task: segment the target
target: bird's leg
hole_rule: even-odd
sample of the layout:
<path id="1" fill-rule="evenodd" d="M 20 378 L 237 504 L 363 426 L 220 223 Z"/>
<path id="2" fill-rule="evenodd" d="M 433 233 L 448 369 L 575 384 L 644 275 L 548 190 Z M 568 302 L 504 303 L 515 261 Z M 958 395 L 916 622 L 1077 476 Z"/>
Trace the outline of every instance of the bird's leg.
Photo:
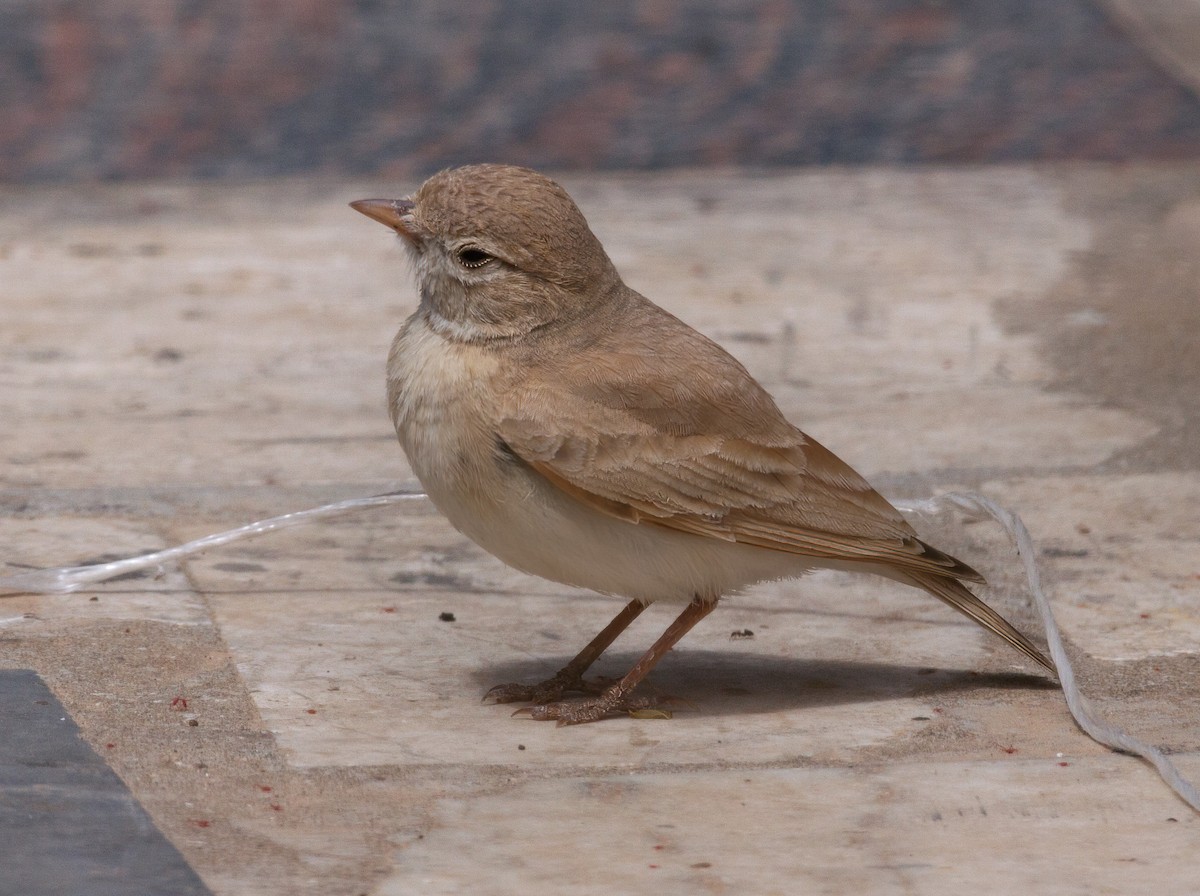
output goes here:
<path id="1" fill-rule="evenodd" d="M 705 601 L 697 597 L 684 610 L 625 676 L 597 696 L 579 700 L 541 703 L 519 710 L 514 714 L 527 715 L 536 720 L 556 720 L 559 726 L 597 720 L 612 712 L 647 708 L 655 705 L 655 698 L 630 698 L 630 694 L 665 654 L 689 631 L 715 608 L 717 600 Z"/>
<path id="2" fill-rule="evenodd" d="M 600 689 L 597 685 L 584 681 L 583 676 L 586 671 L 647 606 L 640 601 L 634 600 L 629 603 L 581 652 L 550 679 L 534 685 L 525 685 L 517 683 L 497 685 L 485 694 L 484 700 L 491 700 L 497 703 L 528 702 L 542 703 L 559 700 L 566 691 L 577 691 L 587 693 L 597 693 Z"/>

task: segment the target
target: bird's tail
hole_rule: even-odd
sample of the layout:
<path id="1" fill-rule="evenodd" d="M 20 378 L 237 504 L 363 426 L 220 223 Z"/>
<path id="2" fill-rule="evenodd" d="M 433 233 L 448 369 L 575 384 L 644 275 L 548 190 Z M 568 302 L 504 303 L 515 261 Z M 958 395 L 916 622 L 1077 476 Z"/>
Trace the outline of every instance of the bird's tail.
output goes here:
<path id="1" fill-rule="evenodd" d="M 1033 643 L 959 581 L 949 577 L 910 571 L 905 570 L 905 576 L 912 584 L 925 590 L 974 621 L 981 626 L 997 635 L 1022 653 L 1052 672 L 1056 672 L 1054 665 Z"/>

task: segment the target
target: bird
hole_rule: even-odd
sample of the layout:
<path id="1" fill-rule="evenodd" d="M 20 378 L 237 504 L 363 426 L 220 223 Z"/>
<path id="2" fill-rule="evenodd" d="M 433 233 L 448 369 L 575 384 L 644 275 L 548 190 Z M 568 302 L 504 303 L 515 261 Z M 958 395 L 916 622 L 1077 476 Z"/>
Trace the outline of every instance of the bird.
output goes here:
<path id="1" fill-rule="evenodd" d="M 487 163 L 445 169 L 429 178 L 409 198 L 357 200 L 350 206 L 399 234 L 414 271 L 420 302 L 394 338 L 387 361 L 387 402 L 401 447 L 429 499 L 457 530 L 503 562 L 528 574 L 626 599 L 622 611 L 556 675 L 538 684 L 498 684 L 484 696 L 496 703 L 529 703 L 515 713 L 561 725 L 589 722 L 656 704 L 633 691 L 662 657 L 725 597 L 762 581 L 796 578 L 819 567 L 874 574 L 925 590 L 1050 671 L 1055 667 L 1032 642 L 967 588 L 985 579 L 967 564 L 925 542 L 896 509 L 847 463 L 788 421 L 764 387 L 727 350 L 626 285 L 577 205 L 559 183 L 529 168 Z M 624 676 L 608 683 L 583 678 L 588 668 L 633 620 L 653 601 L 681 605 L 680 614 Z"/>

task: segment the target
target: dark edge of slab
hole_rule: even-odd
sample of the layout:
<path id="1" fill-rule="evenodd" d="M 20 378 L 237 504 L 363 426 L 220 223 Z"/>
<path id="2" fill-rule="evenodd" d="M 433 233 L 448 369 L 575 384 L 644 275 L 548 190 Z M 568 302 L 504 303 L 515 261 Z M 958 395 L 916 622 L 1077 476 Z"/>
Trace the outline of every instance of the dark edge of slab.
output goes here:
<path id="1" fill-rule="evenodd" d="M 78 727 L 35 671 L 22 669 L 0 669 L 0 892 L 32 896 L 212 896 L 176 848 L 164 836 L 118 776 L 82 738 Z"/>

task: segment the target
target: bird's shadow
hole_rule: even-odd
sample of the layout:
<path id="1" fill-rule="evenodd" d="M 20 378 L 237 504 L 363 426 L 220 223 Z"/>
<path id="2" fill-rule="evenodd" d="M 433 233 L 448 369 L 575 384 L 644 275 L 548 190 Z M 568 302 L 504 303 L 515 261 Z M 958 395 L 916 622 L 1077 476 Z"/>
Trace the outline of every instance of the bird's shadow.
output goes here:
<path id="1" fill-rule="evenodd" d="M 663 695 L 694 706 L 708 714 L 735 715 L 916 698 L 931 700 L 959 692 L 998 690 L 1057 691 L 1058 685 L 1050 678 L 1036 674 L 928 668 L 879 662 L 758 656 L 707 650 L 684 650 L 672 653 L 640 686 L 638 693 Z M 546 678 L 571 658 L 527 660 L 490 664 L 472 673 L 483 692 L 493 685 L 514 682 L 532 684 Z M 640 655 L 620 652 L 604 656 L 591 671 L 592 675 L 618 677 L 634 665 Z"/>

